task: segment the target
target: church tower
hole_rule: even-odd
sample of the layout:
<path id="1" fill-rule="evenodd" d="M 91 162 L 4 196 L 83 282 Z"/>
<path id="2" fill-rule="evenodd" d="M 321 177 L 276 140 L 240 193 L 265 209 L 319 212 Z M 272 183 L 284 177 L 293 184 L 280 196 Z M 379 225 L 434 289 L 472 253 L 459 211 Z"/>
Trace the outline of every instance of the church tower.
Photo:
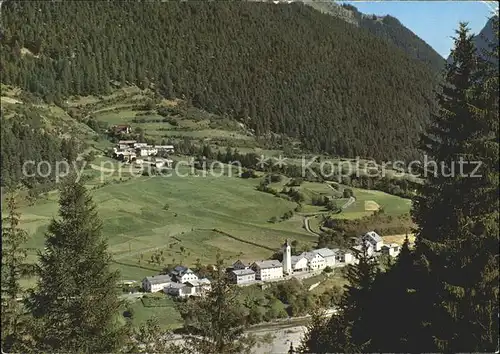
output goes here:
<path id="1" fill-rule="evenodd" d="M 288 275 L 292 274 L 291 255 L 291 247 L 289 242 L 287 238 L 283 246 L 283 260 L 282 264 L 283 268 L 283 273 Z"/>

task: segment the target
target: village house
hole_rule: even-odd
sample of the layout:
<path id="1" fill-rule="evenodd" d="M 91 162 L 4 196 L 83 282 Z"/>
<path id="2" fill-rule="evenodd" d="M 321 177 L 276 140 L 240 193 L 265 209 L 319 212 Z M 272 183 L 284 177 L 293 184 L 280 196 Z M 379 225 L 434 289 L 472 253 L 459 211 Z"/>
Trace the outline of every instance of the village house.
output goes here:
<path id="1" fill-rule="evenodd" d="M 308 269 L 308 259 L 301 254 L 301 255 L 291 257 L 291 264 L 293 272 L 300 272 L 307 271 Z"/>
<path id="2" fill-rule="evenodd" d="M 156 155 L 158 152 L 158 150 L 150 146 L 143 146 L 145 147 L 140 147 L 136 149 L 136 151 L 137 155 L 143 157 L 147 156 Z"/>
<path id="3" fill-rule="evenodd" d="M 199 280 L 194 280 L 188 281 L 184 283 L 171 283 L 163 289 L 164 293 L 174 296 L 179 297 L 198 296 L 202 296 L 211 290 L 211 283 L 208 279 L 204 278 Z"/>
<path id="4" fill-rule="evenodd" d="M 126 162 L 131 162 L 135 160 L 136 159 L 136 155 L 135 152 L 128 150 L 119 150 L 115 148 L 113 150 L 113 154 L 116 159 Z"/>
<path id="5" fill-rule="evenodd" d="M 178 297 L 182 297 L 193 296 L 195 293 L 195 289 L 192 285 L 188 284 L 180 283 L 170 283 L 168 286 L 164 287 L 163 292 L 169 295 L 170 295 Z"/>
<path id="6" fill-rule="evenodd" d="M 312 252 L 305 252 L 303 253 L 304 257 L 308 260 L 308 267 L 309 271 L 315 271 L 320 270 L 326 268 L 326 266 L 325 259 L 320 255 L 316 253 Z"/>
<path id="7" fill-rule="evenodd" d="M 139 142 L 135 142 L 133 145 L 133 147 L 137 149 L 137 148 L 141 148 L 149 146 L 148 145 L 148 144 L 144 142 L 140 143 Z"/>
<path id="8" fill-rule="evenodd" d="M 354 255 L 353 251 L 349 250 L 343 250 L 335 249 L 336 259 L 336 265 L 339 266 L 344 266 L 350 264 L 355 264 L 356 262 L 356 258 Z"/>
<path id="9" fill-rule="evenodd" d="M 382 254 L 386 254 L 392 257 L 396 257 L 399 255 L 400 251 L 400 247 L 399 245 L 395 243 L 392 243 L 388 245 L 383 245 L 381 250 L 382 252 Z"/>
<path id="10" fill-rule="evenodd" d="M 237 269 L 231 270 L 229 271 L 228 276 L 232 283 L 238 284 L 246 284 L 250 283 L 255 282 L 256 278 L 256 274 L 254 270 L 247 268 L 249 269 Z"/>
<path id="11" fill-rule="evenodd" d="M 283 266 L 280 261 L 274 260 L 263 260 L 265 261 L 255 262 L 251 265 L 251 269 L 256 273 L 256 280 L 266 281 L 279 279 L 283 278 Z"/>
<path id="12" fill-rule="evenodd" d="M 368 241 L 364 241 L 366 246 L 366 252 L 369 257 L 370 257 L 374 254 L 375 250 L 373 244 Z M 356 254 L 356 258 L 358 258 L 359 254 L 363 251 L 363 248 L 362 243 L 361 245 L 357 245 L 352 247 Z"/>
<path id="13" fill-rule="evenodd" d="M 325 267 L 334 267 L 336 263 L 336 251 L 339 251 L 337 250 L 333 250 L 326 248 L 320 248 L 322 249 L 317 249 L 312 251 L 312 253 L 318 254 L 320 256 L 324 259 L 325 263 Z"/>
<path id="14" fill-rule="evenodd" d="M 118 143 L 118 145 L 125 145 L 131 148 L 133 148 L 135 143 L 136 143 L 136 140 L 120 140 Z"/>
<path id="15" fill-rule="evenodd" d="M 170 153 L 174 153 L 174 146 L 172 145 L 156 145 L 153 147 L 159 151 L 164 151 Z"/>
<path id="16" fill-rule="evenodd" d="M 232 264 L 231 268 L 235 270 L 248 269 L 250 266 L 251 265 L 247 265 L 240 260 L 238 260 Z"/>
<path id="17" fill-rule="evenodd" d="M 363 241 L 367 241 L 371 243 L 375 251 L 377 252 L 381 251 L 381 249 L 383 245 L 383 241 L 382 237 L 375 232 L 374 231 L 370 231 L 365 234 L 362 238 Z"/>
<path id="18" fill-rule="evenodd" d="M 198 280 L 198 276 L 190 269 L 186 267 L 182 266 L 176 266 L 170 273 L 171 278 L 176 282 L 181 283 L 185 283 L 189 281 Z"/>
<path id="19" fill-rule="evenodd" d="M 195 295 L 201 295 L 205 294 L 211 290 L 211 282 L 206 278 L 202 278 L 197 280 L 192 280 L 185 283 L 187 285 L 193 286 L 195 289 Z"/>
<path id="20" fill-rule="evenodd" d="M 166 286 L 167 286 L 172 283 L 172 278 L 168 275 L 157 275 L 153 276 L 147 277 L 143 279 L 142 284 L 143 289 L 147 292 L 156 292 L 160 291 Z"/>

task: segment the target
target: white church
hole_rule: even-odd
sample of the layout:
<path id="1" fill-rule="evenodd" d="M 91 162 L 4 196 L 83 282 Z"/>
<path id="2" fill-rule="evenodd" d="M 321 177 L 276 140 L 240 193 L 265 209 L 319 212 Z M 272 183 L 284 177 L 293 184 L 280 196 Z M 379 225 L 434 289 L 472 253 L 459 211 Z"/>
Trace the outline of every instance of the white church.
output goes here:
<path id="1" fill-rule="evenodd" d="M 309 272 L 320 271 L 328 267 L 342 266 L 346 264 L 355 263 L 355 256 L 350 251 L 343 251 L 336 249 L 321 248 L 310 252 L 304 252 L 296 256 L 292 256 L 290 243 L 287 239 L 282 247 L 283 257 L 282 262 L 275 260 L 268 260 L 256 261 L 247 266 L 239 260 L 235 262 L 229 271 L 230 277 L 234 283 L 239 284 L 251 283 L 255 281 L 273 281 L 282 279 L 285 276 L 289 276 L 299 272 Z"/>

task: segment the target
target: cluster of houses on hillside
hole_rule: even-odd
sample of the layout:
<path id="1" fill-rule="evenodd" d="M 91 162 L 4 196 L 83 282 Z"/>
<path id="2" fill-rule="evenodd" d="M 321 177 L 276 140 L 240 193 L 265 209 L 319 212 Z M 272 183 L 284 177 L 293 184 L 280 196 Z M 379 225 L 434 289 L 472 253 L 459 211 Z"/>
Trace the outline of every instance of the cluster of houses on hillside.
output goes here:
<path id="1" fill-rule="evenodd" d="M 366 246 L 366 251 L 369 256 L 376 256 L 384 254 L 395 257 L 400 253 L 400 246 L 396 244 L 384 245 L 382 237 L 373 231 L 371 231 L 356 239 L 352 249 L 346 250 L 323 248 L 295 255 L 291 255 L 291 246 L 287 239 L 282 247 L 283 255 L 283 261 L 275 260 L 269 260 L 255 261 L 247 264 L 239 260 L 234 263 L 227 269 L 228 277 L 234 284 L 243 285 L 249 285 L 253 283 L 279 281 L 297 275 L 314 274 L 328 268 L 342 267 L 349 264 L 356 264 L 359 260 L 359 255 L 363 248 L 363 242 Z M 144 290 L 148 292 L 163 291 L 167 294 L 183 297 L 201 295 L 210 289 L 210 282 L 207 278 L 201 279 L 189 268 L 178 266 L 169 274 L 146 277 L 142 282 Z"/>
<path id="2" fill-rule="evenodd" d="M 180 297 L 195 296 L 200 296 L 202 295 L 211 289 L 211 282 L 205 278 L 200 278 L 189 268 L 182 266 L 176 266 L 169 274 L 163 275 L 157 275 L 144 278 L 141 285 L 146 292 L 157 292 L 162 291 L 167 294 Z"/>
<path id="3" fill-rule="evenodd" d="M 323 248 L 291 256 L 291 246 L 287 240 L 283 246 L 283 261 L 273 260 L 264 260 L 246 264 L 239 260 L 234 263 L 228 270 L 230 279 L 236 284 L 250 284 L 256 282 L 276 281 L 295 274 L 311 272 L 313 273 L 324 270 L 326 268 L 342 267 L 348 264 L 354 264 L 358 262 L 358 256 L 362 250 L 362 244 L 365 243 L 366 247 L 366 251 L 369 256 L 384 254 L 395 257 L 400 253 L 400 246 L 397 244 L 384 245 L 382 237 L 372 230 L 356 240 L 352 250 L 347 250 Z"/>
<path id="4" fill-rule="evenodd" d="M 354 251 L 361 252 L 362 250 L 362 244 L 365 243 L 366 247 L 366 251 L 369 256 L 381 254 L 384 254 L 392 257 L 396 257 L 400 252 L 400 245 L 395 243 L 385 244 L 384 245 L 382 237 L 375 232 L 371 231 L 361 237 L 354 240 L 355 244 L 353 247 Z"/>
<path id="5" fill-rule="evenodd" d="M 135 140 L 120 140 L 113 149 L 113 157 L 122 161 L 139 164 L 143 164 L 147 162 L 152 162 L 157 167 L 171 167 L 172 161 L 166 158 L 157 157 L 158 154 L 164 155 L 174 152 L 174 145 L 149 145 L 143 142 L 138 142 Z M 155 157 L 153 162 L 151 161 L 151 157 Z"/>

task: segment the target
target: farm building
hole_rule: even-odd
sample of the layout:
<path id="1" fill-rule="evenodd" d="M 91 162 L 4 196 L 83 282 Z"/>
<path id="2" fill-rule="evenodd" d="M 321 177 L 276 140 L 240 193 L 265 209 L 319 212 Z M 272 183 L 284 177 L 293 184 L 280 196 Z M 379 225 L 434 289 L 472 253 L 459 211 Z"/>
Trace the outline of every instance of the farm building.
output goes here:
<path id="1" fill-rule="evenodd" d="M 152 276 L 144 278 L 142 282 L 142 286 L 145 291 L 148 292 L 156 292 L 161 291 L 164 287 L 169 285 L 172 281 L 171 277 L 168 275 L 155 275 L 157 276 Z"/>
<path id="2" fill-rule="evenodd" d="M 189 281 L 191 281 L 198 280 L 198 276 L 190 269 L 186 267 L 182 266 L 176 266 L 170 273 L 170 275 L 174 281 L 181 283 L 185 283 Z"/>
<path id="3" fill-rule="evenodd" d="M 257 280 L 267 281 L 272 280 L 279 279 L 283 278 L 283 267 L 280 261 L 274 260 L 264 260 L 259 262 L 255 262 L 251 265 L 251 269 L 256 273 L 255 279 Z"/>
<path id="4" fill-rule="evenodd" d="M 367 241 L 371 243 L 375 251 L 380 251 L 383 245 L 383 241 L 382 237 L 375 232 L 373 231 L 369 231 L 371 232 L 368 232 L 361 238 L 365 241 Z"/>
<path id="5" fill-rule="evenodd" d="M 292 256 L 291 259 L 291 263 L 292 269 L 294 272 L 307 271 L 308 269 L 308 262 L 307 258 L 302 255 L 298 255 L 300 256 Z"/>
<path id="6" fill-rule="evenodd" d="M 382 246 L 381 250 L 383 254 L 386 254 L 392 257 L 397 257 L 398 254 L 399 256 L 400 251 L 400 247 L 399 245 L 395 243 L 391 243 L 391 244 Z"/>
<path id="7" fill-rule="evenodd" d="M 317 249 L 312 251 L 312 253 L 318 254 L 320 256 L 325 260 L 325 267 L 334 267 L 336 263 L 336 250 L 332 250 L 327 248 L 320 248 L 322 249 Z"/>
<path id="8" fill-rule="evenodd" d="M 236 284 L 242 284 L 254 282 L 256 279 L 256 272 L 251 269 L 234 269 L 229 272 L 228 276 L 231 281 Z"/>

